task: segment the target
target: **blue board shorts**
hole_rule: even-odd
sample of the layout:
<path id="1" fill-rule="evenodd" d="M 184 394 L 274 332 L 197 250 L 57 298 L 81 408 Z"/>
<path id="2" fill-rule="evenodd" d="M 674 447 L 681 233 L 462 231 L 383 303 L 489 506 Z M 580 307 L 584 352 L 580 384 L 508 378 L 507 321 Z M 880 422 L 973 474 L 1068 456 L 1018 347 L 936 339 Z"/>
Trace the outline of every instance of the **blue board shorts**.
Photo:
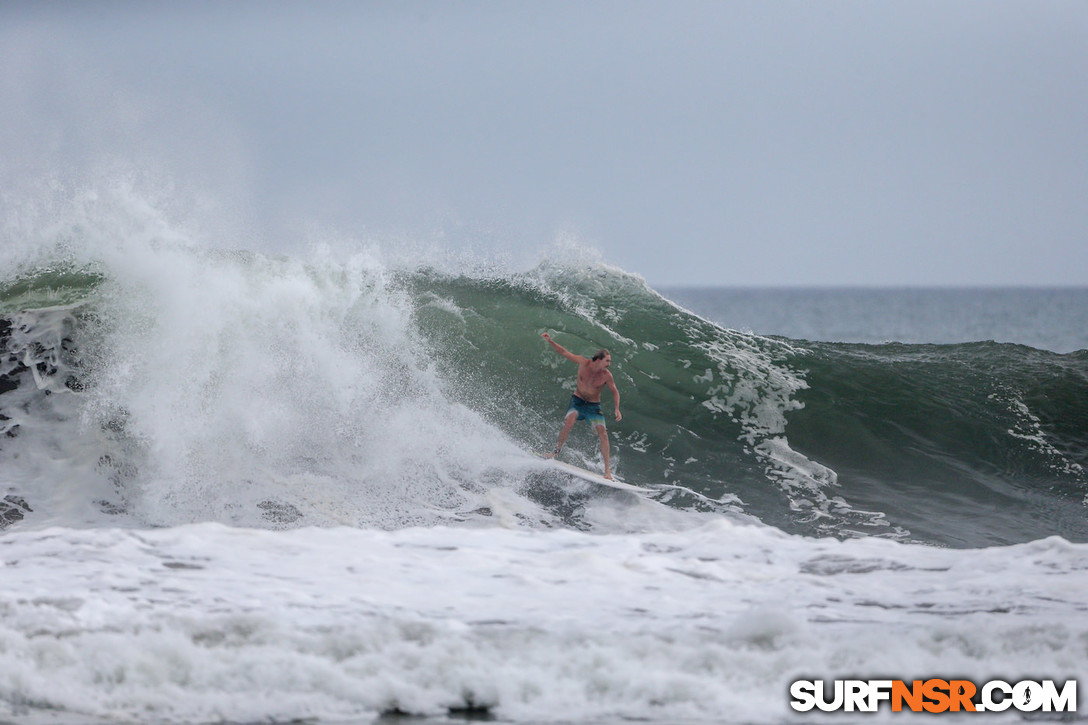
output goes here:
<path id="1" fill-rule="evenodd" d="M 569 416 L 572 412 L 576 412 L 579 420 L 585 420 L 592 429 L 598 426 L 605 426 L 605 419 L 602 411 L 600 402 L 589 402 L 576 395 L 572 395 L 571 402 L 566 415 Z"/>

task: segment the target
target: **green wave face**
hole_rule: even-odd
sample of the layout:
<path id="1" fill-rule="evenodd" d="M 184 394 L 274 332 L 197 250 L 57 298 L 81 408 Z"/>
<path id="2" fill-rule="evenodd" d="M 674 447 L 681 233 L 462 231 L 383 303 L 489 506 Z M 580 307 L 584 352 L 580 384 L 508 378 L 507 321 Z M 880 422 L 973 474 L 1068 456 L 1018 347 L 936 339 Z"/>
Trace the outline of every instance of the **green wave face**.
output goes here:
<path id="1" fill-rule="evenodd" d="M 75 305 L 87 301 L 95 292 L 104 280 L 105 276 L 97 272 L 66 265 L 43 268 L 0 282 L 0 315 L 6 316 L 21 311 Z"/>
<path id="2" fill-rule="evenodd" d="M 416 303 L 415 318 L 433 356 L 456 397 L 534 450 L 551 450 L 574 386 L 575 366 L 557 355 L 540 337 L 546 330 L 565 348 L 587 356 L 602 347 L 612 351 L 612 372 L 621 395 L 622 423 L 612 422 L 609 392 L 603 398 L 619 476 L 643 483 L 668 483 L 689 490 L 678 492 L 674 505 L 716 508 L 735 506 L 758 515 L 764 522 L 814 534 L 841 526 L 844 518 L 871 530 L 874 517 L 830 500 L 836 474 L 790 449 L 785 436 L 788 414 L 800 406 L 795 396 L 808 385 L 793 361 L 800 352 L 786 342 L 725 330 L 674 305 L 633 276 L 617 271 L 543 266 L 527 274 L 485 279 L 422 272 L 401 279 Z M 579 425 L 567 447 L 586 460 L 596 457 L 596 437 Z M 877 533 L 888 529 L 877 519 Z"/>
<path id="3" fill-rule="evenodd" d="M 863 507 L 877 507 L 923 540 L 974 546 L 1029 540 L 1055 534 L 1082 541 L 1088 539 L 1084 513 L 1088 479 L 1088 351 L 1060 354 L 1011 344 L 973 343 L 954 345 L 857 345 L 818 343 L 804 357 L 810 387 L 797 396 L 805 406 L 790 416 L 789 433 L 791 444 L 836 470 L 843 497 Z"/>
<path id="4" fill-rule="evenodd" d="M 725 330 L 674 305 L 631 274 L 597 268 L 581 270 L 545 265 L 527 274 L 479 278 L 423 272 L 404 275 L 399 281 L 414 299 L 415 320 L 429 347 L 415 353 L 433 357 L 453 395 L 533 450 L 551 450 L 573 386 L 575 369 L 539 338 L 547 330 L 564 347 L 586 356 L 602 346 L 613 352 L 612 370 L 621 394 L 623 422 L 612 422 L 609 393 L 603 397 L 620 476 L 641 483 L 671 483 L 690 491 L 676 494 L 673 505 L 721 510 L 734 507 L 788 531 L 811 535 L 880 535 L 965 546 L 1022 541 L 1055 534 L 1088 541 L 1082 506 L 1088 489 L 1088 353 L 1061 355 L 1013 345 L 855 345 L 794 342 Z M 583 427 L 575 427 L 574 455 L 590 461 L 596 456 L 596 438 Z"/>

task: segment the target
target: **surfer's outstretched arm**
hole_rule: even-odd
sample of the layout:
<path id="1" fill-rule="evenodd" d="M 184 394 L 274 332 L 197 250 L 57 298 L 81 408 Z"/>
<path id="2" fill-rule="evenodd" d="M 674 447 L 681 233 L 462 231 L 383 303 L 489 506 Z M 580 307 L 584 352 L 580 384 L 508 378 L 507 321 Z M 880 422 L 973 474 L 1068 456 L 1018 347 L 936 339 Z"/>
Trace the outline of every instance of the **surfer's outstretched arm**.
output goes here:
<path id="1" fill-rule="evenodd" d="M 553 347 L 558 354 L 579 365 L 588 362 L 586 358 L 572 353 L 567 350 L 550 338 L 549 333 L 545 332 L 540 336 Z"/>

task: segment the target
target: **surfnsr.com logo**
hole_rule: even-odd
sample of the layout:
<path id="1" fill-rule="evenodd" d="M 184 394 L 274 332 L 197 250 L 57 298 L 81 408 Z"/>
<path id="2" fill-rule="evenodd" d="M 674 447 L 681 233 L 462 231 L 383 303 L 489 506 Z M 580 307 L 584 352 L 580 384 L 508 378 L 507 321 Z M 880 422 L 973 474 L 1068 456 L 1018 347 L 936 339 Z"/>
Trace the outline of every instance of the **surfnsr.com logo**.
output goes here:
<path id="1" fill-rule="evenodd" d="M 1021 712 L 1077 712 L 1077 681 L 1067 680 L 1060 688 L 1053 680 L 1023 681 L 1013 684 L 996 679 L 979 686 L 968 680 L 927 679 L 908 682 L 900 680 L 835 680 L 830 686 L 822 680 L 800 680 L 792 683 L 790 690 L 792 709 L 806 713 L 816 708 L 822 711 L 876 712 L 882 703 L 887 702 L 893 712 L 903 711 L 939 713 L 948 712 L 1000 712 L 1013 708 Z"/>

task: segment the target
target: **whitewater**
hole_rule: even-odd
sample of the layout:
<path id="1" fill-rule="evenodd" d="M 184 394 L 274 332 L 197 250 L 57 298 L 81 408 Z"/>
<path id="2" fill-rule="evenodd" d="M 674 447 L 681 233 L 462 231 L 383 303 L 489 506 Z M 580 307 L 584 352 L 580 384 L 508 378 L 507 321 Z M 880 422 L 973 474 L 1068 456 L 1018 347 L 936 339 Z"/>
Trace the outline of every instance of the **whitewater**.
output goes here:
<path id="1" fill-rule="evenodd" d="M 726 329 L 668 300 L 635 275 L 568 247 L 526 270 L 388 255 L 379 245 L 314 245 L 302 253 L 278 255 L 205 240 L 128 194 L 79 196 L 64 213 L 6 219 L 0 287 L 0 721 L 23 723 L 367 722 L 396 716 L 526 723 L 810 723 L 789 707 L 789 684 L 797 679 L 1078 679 L 1088 672 L 1088 523 L 1088 355 L 982 341 L 940 345 L 820 343 Z M 616 474 L 657 491 L 645 497 L 597 488 L 545 467 L 530 451 L 551 449 L 575 373 L 539 339 L 545 330 L 576 353 L 610 348 L 624 419 L 609 423 Z M 576 427 L 567 460 L 599 469 L 595 435 Z M 871 721 L 913 719 L 885 709 Z M 986 721 L 1020 719 L 1013 710 Z"/>

